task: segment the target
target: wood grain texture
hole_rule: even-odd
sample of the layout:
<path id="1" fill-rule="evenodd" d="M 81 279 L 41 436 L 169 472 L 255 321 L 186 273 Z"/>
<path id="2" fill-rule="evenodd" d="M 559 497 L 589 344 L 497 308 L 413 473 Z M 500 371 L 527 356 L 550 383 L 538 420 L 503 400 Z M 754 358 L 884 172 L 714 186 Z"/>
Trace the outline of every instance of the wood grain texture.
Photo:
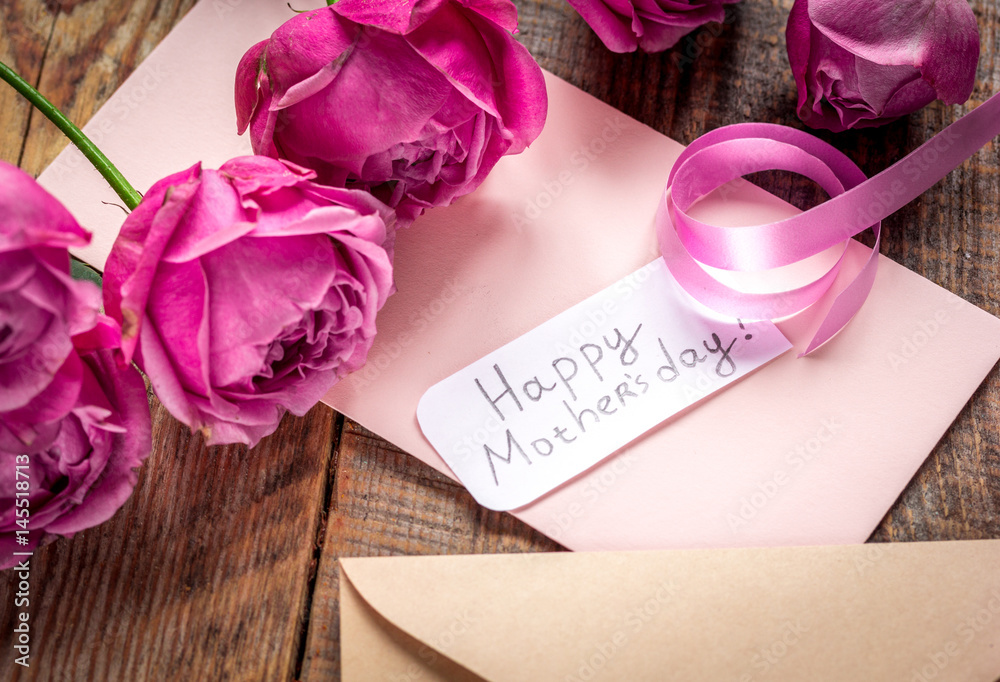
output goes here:
<path id="1" fill-rule="evenodd" d="M 7 25 L 30 27 L 35 25 L 27 14 L 50 16 L 51 35 L 45 44 L 44 68 L 34 84 L 77 125 L 83 125 L 194 4 L 196 0 L 138 0 L 131 2 L 116 0 L 90 0 L 78 3 L 62 3 L 71 10 L 50 14 L 43 2 L 25 0 L 24 17 Z M 66 140 L 58 130 L 42 116 L 32 116 L 20 166 L 36 177 L 66 145 Z M 49 4 L 54 10 L 61 4 L 53 2 Z M 100 136 L 95 136 L 95 143 L 100 144 Z M 35 68 L 42 68 L 41 60 Z"/>
<path id="2" fill-rule="evenodd" d="M 200 434 L 193 434 L 156 403 L 154 407 L 154 451 L 140 471 L 138 486 L 127 503 L 109 522 L 38 550 L 31 559 L 30 618 L 33 646 L 30 670 L 15 666 L 12 659 L 14 571 L 0 574 L 0 679 L 8 680 L 291 680 L 297 662 L 302 621 L 308 605 L 310 575 L 328 473 L 334 414 L 321 405 L 302 418 L 286 417 L 277 432 L 249 453 L 245 446 L 206 447 Z"/>
<path id="3" fill-rule="evenodd" d="M 37 551 L 32 568 L 32 623 L 37 635 L 31 671 L 14 670 L 6 656 L 0 657 L 0 677 L 31 680 L 139 679 L 324 680 L 339 678 L 338 560 L 340 556 L 559 550 L 558 545 L 509 516 L 479 508 L 461 487 L 359 426 L 319 406 L 302 419 L 289 419 L 251 454 L 240 448 L 207 448 L 159 407 L 155 409 L 156 442 L 133 497 L 109 523 Z M 792 0 L 760 0 L 727 7 L 727 22 L 698 29 L 670 52 L 656 55 L 610 53 L 564 0 L 519 0 L 521 39 L 541 65 L 629 115 L 684 143 L 720 125 L 755 120 L 803 127 L 794 114 L 796 90 L 784 51 L 784 26 Z M 13 64 L 76 121 L 83 124 L 186 11 L 195 0 L 66 0 L 12 0 L 0 6 L 0 59 Z M 1000 149 L 996 140 L 935 188 L 885 222 L 883 253 L 990 312 L 999 315 Z M 1000 376 L 995 368 L 872 536 L 878 541 L 1000 537 Z M 1000 12 L 994 0 L 972 0 L 983 42 L 976 92 L 965 106 L 936 104 L 881 129 L 820 136 L 846 152 L 870 175 L 887 166 L 1000 89 Z M 36 174 L 65 146 L 58 132 L 5 88 L 0 88 L 0 157 Z M 766 172 L 753 180 L 803 208 L 824 197 L 810 182 Z M 13 576 L 0 574 L 0 647 L 9 652 Z"/>
<path id="4" fill-rule="evenodd" d="M 335 474 L 325 534 L 312 603 L 301 678 L 304 682 L 339 679 L 339 573 L 336 562 L 339 557 L 411 554 L 454 554 L 558 551 L 560 546 L 509 515 L 481 508 L 462 486 L 349 420 L 345 420 L 335 457 Z"/>
<path id="5" fill-rule="evenodd" d="M 39 76 L 54 24 L 54 18 L 41 3 L 28 0 L 15 0 L 0 4 L 0 60 L 15 70 L 27 81 L 37 87 Z M 3 129 L 0 133 L 0 159 L 19 164 L 29 124 L 33 111 L 31 105 L 15 91 L 4 84 L 0 91 L 0 119 Z"/>

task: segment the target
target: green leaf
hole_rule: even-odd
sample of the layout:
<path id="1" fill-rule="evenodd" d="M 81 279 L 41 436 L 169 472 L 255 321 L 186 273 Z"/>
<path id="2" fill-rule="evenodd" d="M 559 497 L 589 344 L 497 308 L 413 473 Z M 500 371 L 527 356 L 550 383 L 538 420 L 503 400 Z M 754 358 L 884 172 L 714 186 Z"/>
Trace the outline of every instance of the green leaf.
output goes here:
<path id="1" fill-rule="evenodd" d="M 71 256 L 71 275 L 74 279 L 88 281 L 92 282 L 100 288 L 102 285 L 102 275 L 90 266 L 76 258 Z"/>

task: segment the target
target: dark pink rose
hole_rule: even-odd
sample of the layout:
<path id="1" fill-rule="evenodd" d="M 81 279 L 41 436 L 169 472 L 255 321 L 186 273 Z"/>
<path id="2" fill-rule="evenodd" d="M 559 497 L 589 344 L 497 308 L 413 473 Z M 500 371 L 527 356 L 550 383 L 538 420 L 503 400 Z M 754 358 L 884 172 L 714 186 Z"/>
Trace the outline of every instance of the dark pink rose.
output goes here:
<path id="1" fill-rule="evenodd" d="M 134 367 L 116 365 L 111 356 L 120 339 L 117 324 L 98 313 L 101 292 L 91 283 L 72 280 L 67 246 L 88 244 L 90 237 L 63 207 L 22 171 L 0 162 L 0 410 L 0 568 L 15 565 L 13 551 L 27 551 L 60 535 L 69 535 L 107 520 L 128 498 L 136 482 L 135 470 L 151 450 L 150 416 L 144 381 Z"/>
<path id="2" fill-rule="evenodd" d="M 658 52 L 671 48 L 684 36 L 703 24 L 711 22 L 722 22 L 725 18 L 724 5 L 734 3 L 740 0 L 568 0 L 610 50 L 621 53 L 634 51 L 638 49 L 648 52 Z"/>
<path id="3" fill-rule="evenodd" d="M 49 421 L 63 415 L 73 403 L 72 389 L 63 390 L 73 382 L 58 371 L 73 351 L 71 337 L 94 326 L 100 302 L 100 291 L 92 283 L 76 281 L 70 277 L 68 247 L 88 244 L 90 237 L 61 204 L 39 186 L 32 178 L 16 167 L 0 162 L 0 387 L 0 413 L 28 409 L 37 415 L 36 421 Z"/>
<path id="4" fill-rule="evenodd" d="M 507 0 L 414 0 L 392 3 L 381 0 L 340 0 L 332 6 L 295 16 L 243 56 L 236 77 L 236 106 L 240 133 L 249 128 L 254 152 L 287 160 L 314 170 L 323 184 L 365 189 L 395 208 L 402 224 L 408 224 L 426 208 L 445 205 L 478 187 L 502 155 L 522 152 L 540 133 L 548 107 L 542 71 L 528 52 L 510 35 L 517 23 L 516 8 Z"/>
<path id="5" fill-rule="evenodd" d="M 104 280 L 106 312 L 123 324 L 123 352 L 143 369 L 164 406 L 180 421 L 204 432 L 210 444 L 240 442 L 252 445 L 275 430 L 285 410 L 304 415 L 341 376 L 362 366 L 376 333 L 375 316 L 392 290 L 391 242 L 392 211 L 365 192 L 321 186 L 311 181 L 315 174 L 291 164 L 259 156 L 233 159 L 216 171 L 195 166 L 157 182 L 126 220 L 107 263 Z"/>
<path id="6" fill-rule="evenodd" d="M 979 53 L 979 36 L 975 16 L 965 0 L 796 0 L 789 17 L 786 38 L 789 58 L 798 89 L 798 115 L 808 126 L 836 131 L 882 125 L 921 108 L 938 98 L 951 105 L 965 102 L 973 90 Z"/>

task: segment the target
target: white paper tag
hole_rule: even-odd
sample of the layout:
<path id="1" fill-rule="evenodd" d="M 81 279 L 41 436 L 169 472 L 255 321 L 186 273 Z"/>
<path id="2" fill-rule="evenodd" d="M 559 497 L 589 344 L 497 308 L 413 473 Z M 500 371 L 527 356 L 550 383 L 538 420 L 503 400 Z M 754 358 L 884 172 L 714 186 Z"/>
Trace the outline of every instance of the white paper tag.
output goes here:
<path id="1" fill-rule="evenodd" d="M 583 472 L 661 422 L 786 352 L 792 346 L 771 322 L 744 322 L 718 317 L 691 300 L 673 279 L 661 258 L 644 267 L 431 387 L 422 397 L 417 410 L 418 422 L 430 442 L 479 503 L 495 511 L 520 508 Z"/>

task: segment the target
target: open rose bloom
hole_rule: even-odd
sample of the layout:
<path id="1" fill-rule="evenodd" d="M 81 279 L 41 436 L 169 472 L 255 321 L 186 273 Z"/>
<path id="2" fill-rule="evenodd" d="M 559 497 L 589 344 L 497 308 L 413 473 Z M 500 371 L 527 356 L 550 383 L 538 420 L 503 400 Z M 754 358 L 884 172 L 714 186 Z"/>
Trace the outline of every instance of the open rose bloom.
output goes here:
<path id="1" fill-rule="evenodd" d="M 118 364 L 113 356 L 120 337 L 116 323 L 98 313 L 101 292 L 91 283 L 72 280 L 67 246 L 84 246 L 91 238 L 59 203 L 19 169 L 0 162 L 0 412 L 0 551 L 2 569 L 13 565 L 12 551 L 28 551 L 61 535 L 69 535 L 107 520 L 129 497 L 138 477 L 134 471 L 151 451 L 151 424 L 145 384 L 134 366 Z"/>
<path id="2" fill-rule="evenodd" d="M 392 291 L 391 210 L 365 192 L 320 186 L 312 182 L 313 173 L 288 163 L 258 156 L 233 159 L 216 171 L 195 166 L 157 182 L 126 220 L 108 260 L 103 283 L 106 311 L 123 325 L 123 352 L 144 370 L 163 405 L 180 421 L 204 432 L 210 444 L 240 442 L 252 445 L 275 430 L 286 409 L 300 416 L 310 409 L 341 376 L 362 366 L 376 334 L 375 316 Z"/>
<path id="3" fill-rule="evenodd" d="M 323 184 L 365 189 L 396 209 L 401 225 L 408 224 L 426 208 L 445 205 L 477 188 L 502 156 L 521 152 L 541 133 L 548 102 L 541 70 L 529 53 L 510 34 L 517 28 L 516 8 L 507 0 L 411 0 L 407 2 L 340 0 L 332 6 L 297 15 L 246 53 L 237 70 L 236 105 L 240 133 L 248 128 L 255 153 L 288 160 L 315 171 Z"/>
<path id="4" fill-rule="evenodd" d="M 659 52 L 671 48 L 683 37 L 700 26 L 710 22 L 723 22 L 725 18 L 724 5 L 734 3 L 739 0 L 569 0 L 569 2 L 610 50 L 621 53 L 639 50 L 647 52 Z"/>
<path id="5" fill-rule="evenodd" d="M 950 105 L 965 102 L 973 90 L 979 53 L 979 36 L 975 17 L 966 0 L 796 0 L 789 17 L 786 34 L 789 59 L 798 89 L 798 115 L 808 126 L 836 131 L 882 125 L 923 107 L 938 98 Z"/>

